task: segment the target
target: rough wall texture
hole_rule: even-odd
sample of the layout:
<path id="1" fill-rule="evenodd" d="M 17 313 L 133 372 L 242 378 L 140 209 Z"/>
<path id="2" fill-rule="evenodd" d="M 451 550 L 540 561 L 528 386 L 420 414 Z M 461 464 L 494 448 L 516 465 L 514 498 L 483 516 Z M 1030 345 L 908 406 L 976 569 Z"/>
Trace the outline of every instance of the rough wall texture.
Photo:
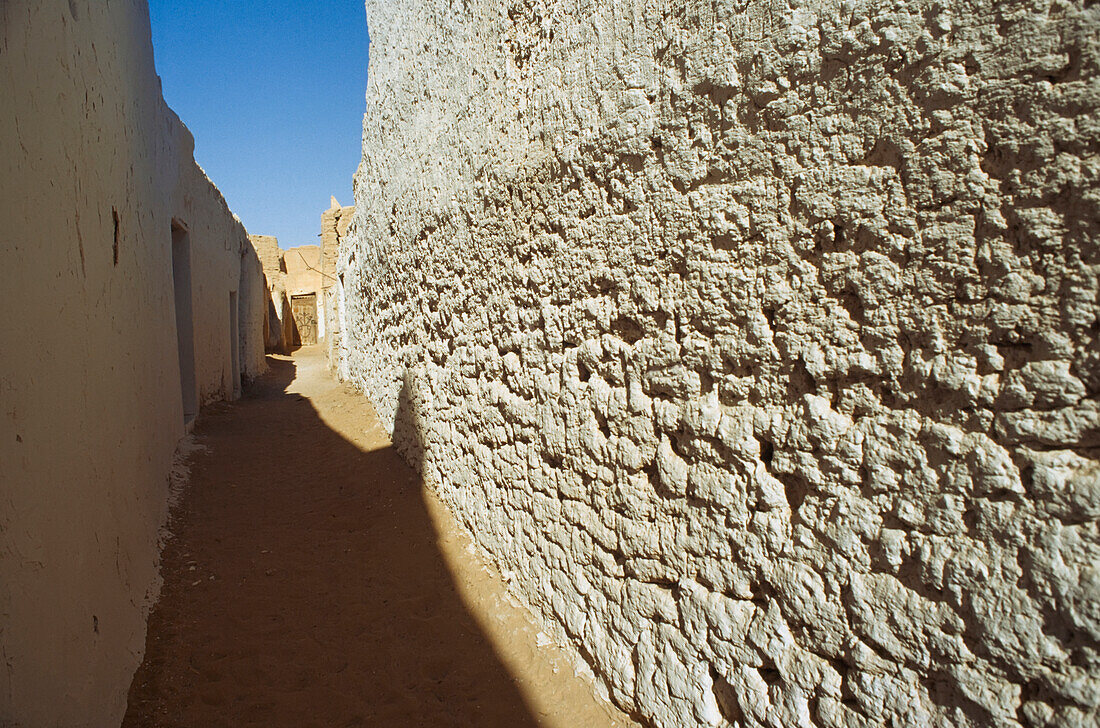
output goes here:
<path id="1" fill-rule="evenodd" d="M 275 236 L 259 235 L 249 235 L 250 241 L 256 250 L 263 270 L 268 292 L 268 307 L 264 322 L 264 343 L 266 351 L 271 352 L 287 353 L 294 338 L 294 327 L 287 290 L 287 273 L 283 253 Z"/>
<path id="2" fill-rule="evenodd" d="M 173 221 L 189 229 L 196 400 L 231 398 L 236 389 L 233 348 L 242 374 L 253 377 L 265 366 L 255 294 L 263 288 L 258 262 L 242 227 L 193 159 L 191 135 L 164 104 L 153 64 L 147 7 L 143 0 L 6 0 L 0 4 L 0 278 L 5 310 L 0 319 L 0 662 L 0 726 L 110 726 L 121 722 L 129 680 L 143 653 L 147 599 L 156 592 L 157 535 L 165 514 L 171 455 L 184 430 L 173 283 Z M 241 340 L 231 339 L 234 292 Z"/>
<path id="3" fill-rule="evenodd" d="M 564 632 L 607 683 L 615 701 L 655 725 L 878 726 L 1094 726 L 1100 704 L 1100 348 L 1098 320 L 1100 193 L 1100 7 L 1084 2 L 668 2 L 367 0 L 372 46 L 353 242 L 341 250 L 348 374 L 395 428 L 395 440 L 535 606 Z"/>
<path id="4" fill-rule="evenodd" d="M 331 197 L 331 207 L 321 215 L 321 243 L 324 319 L 326 327 L 324 341 L 328 363 L 331 370 L 338 373 L 335 365 L 343 348 L 339 302 L 342 294 L 341 285 L 336 268 L 339 251 L 348 232 L 354 215 L 355 206 L 341 206 L 335 197 Z"/>
<path id="5" fill-rule="evenodd" d="M 321 240 L 323 285 L 326 289 L 332 286 L 336 281 L 336 264 L 341 241 L 346 236 L 354 214 L 355 206 L 341 206 L 335 197 L 331 197 L 331 203 L 330 208 L 321 214 Z"/>

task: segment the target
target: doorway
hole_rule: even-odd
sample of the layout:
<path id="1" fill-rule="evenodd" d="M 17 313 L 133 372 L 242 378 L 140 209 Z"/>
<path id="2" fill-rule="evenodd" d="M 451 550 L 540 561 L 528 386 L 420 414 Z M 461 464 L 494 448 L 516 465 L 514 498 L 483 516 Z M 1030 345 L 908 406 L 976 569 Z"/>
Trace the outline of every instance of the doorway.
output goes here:
<path id="1" fill-rule="evenodd" d="M 229 343 L 230 353 L 230 368 L 231 384 L 230 389 L 233 399 L 238 399 L 241 395 L 240 339 L 239 334 L 239 319 L 238 292 L 229 292 L 229 303 L 230 339 Z"/>
<path id="2" fill-rule="evenodd" d="M 298 331 L 299 345 L 305 345 L 317 344 L 318 330 L 317 297 L 315 293 L 310 294 L 292 296 L 292 315 Z"/>
<path id="3" fill-rule="evenodd" d="M 171 231 L 172 235 L 172 268 L 175 308 L 178 356 L 182 407 L 185 427 L 194 420 L 198 410 L 195 370 L 190 243 L 189 233 L 185 225 L 173 220 Z"/>

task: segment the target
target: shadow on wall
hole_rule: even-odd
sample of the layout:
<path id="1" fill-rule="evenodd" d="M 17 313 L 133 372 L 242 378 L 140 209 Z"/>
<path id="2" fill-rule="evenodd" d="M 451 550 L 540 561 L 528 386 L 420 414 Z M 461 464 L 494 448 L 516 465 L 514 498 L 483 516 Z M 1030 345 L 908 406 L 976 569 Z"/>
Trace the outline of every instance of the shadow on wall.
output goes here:
<path id="1" fill-rule="evenodd" d="M 302 337 L 297 322 L 294 317 L 292 308 L 288 308 L 287 316 L 289 321 L 290 339 L 287 345 L 290 352 L 302 347 Z"/>
<path id="2" fill-rule="evenodd" d="M 193 459 L 191 483 L 173 518 L 173 538 L 163 550 L 163 594 L 150 619 L 145 659 L 131 685 L 125 726 L 175 725 L 354 726 L 533 726 L 537 724 L 507 669 L 459 596 L 424 499 L 422 482 L 391 447 L 364 451 L 324 422 L 307 399 L 286 389 L 297 373 L 293 362 L 269 356 L 270 372 L 258 380 L 239 403 L 213 405 L 199 422 L 196 434 L 209 449 Z M 360 432 L 364 423 L 348 422 Z"/>
<path id="3" fill-rule="evenodd" d="M 267 299 L 267 309 L 265 313 L 264 326 L 264 341 L 266 353 L 282 353 L 282 323 L 274 301 L 272 297 L 268 294 Z"/>
<path id="4" fill-rule="evenodd" d="M 301 335 L 294 317 L 292 306 L 284 295 L 281 301 L 281 306 L 278 306 L 269 294 L 264 322 L 264 345 L 266 354 L 289 354 L 302 346 Z M 281 308 L 281 316 L 278 309 Z"/>
<path id="5" fill-rule="evenodd" d="M 415 375 L 410 369 L 405 369 L 394 418 L 393 443 L 398 452 L 417 474 L 423 475 L 424 454 L 427 448 L 425 429 L 421 424 L 425 418 L 425 402 L 418 389 Z"/>

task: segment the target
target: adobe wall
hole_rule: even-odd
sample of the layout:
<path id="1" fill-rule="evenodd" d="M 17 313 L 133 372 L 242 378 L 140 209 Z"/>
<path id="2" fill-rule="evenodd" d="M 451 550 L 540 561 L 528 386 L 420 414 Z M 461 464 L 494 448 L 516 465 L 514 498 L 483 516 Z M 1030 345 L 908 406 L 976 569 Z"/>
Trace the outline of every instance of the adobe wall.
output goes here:
<path id="1" fill-rule="evenodd" d="M 267 299 L 267 312 L 265 316 L 265 351 L 270 352 L 287 353 L 294 336 L 293 322 L 286 286 L 287 273 L 283 253 L 275 236 L 259 235 L 253 234 L 248 237 L 257 252 L 264 274 L 268 292 Z"/>
<path id="2" fill-rule="evenodd" d="M 331 197 L 331 203 L 330 208 L 321 214 L 321 246 L 323 287 L 327 289 L 336 283 L 336 264 L 342 239 L 346 236 L 354 214 L 355 206 L 341 206 L 335 197 Z"/>
<path id="3" fill-rule="evenodd" d="M 321 247 L 317 245 L 304 245 L 287 249 L 283 253 L 287 276 L 287 291 L 290 296 L 319 292 L 322 288 L 321 255 Z"/>
<path id="4" fill-rule="evenodd" d="M 269 292 L 262 264 L 246 233 L 240 249 L 240 268 L 238 282 L 238 314 L 240 337 L 240 361 L 242 369 L 242 376 L 245 382 L 250 382 L 267 370 L 264 324 L 268 310 Z"/>
<path id="5" fill-rule="evenodd" d="M 1092 726 L 1100 709 L 1100 283 L 1100 7 L 1083 3 L 898 2 L 718 3 L 368 0 L 370 69 L 353 233 L 340 255 L 347 375 L 372 398 L 395 440 L 525 596 L 606 682 L 616 703 L 657 726 Z"/>
<path id="6" fill-rule="evenodd" d="M 262 334 L 262 304 L 265 287 L 258 255 L 242 223 L 229 209 L 221 193 L 193 160 L 193 138 L 169 109 L 178 131 L 179 174 L 177 184 L 174 219 L 187 221 L 192 248 L 192 274 L 196 372 L 200 405 L 234 397 L 234 386 L 230 348 L 230 293 L 235 294 L 237 314 L 239 318 L 241 375 L 248 380 L 266 371 Z"/>
<path id="7" fill-rule="evenodd" d="M 286 284 L 287 296 L 293 301 L 294 296 L 313 294 L 316 296 L 317 316 L 317 342 L 322 342 L 326 333 L 323 287 L 322 258 L 322 247 L 317 245 L 305 245 L 286 249 L 283 254 L 286 271 Z"/>
<path id="8" fill-rule="evenodd" d="M 335 197 L 331 197 L 331 207 L 321 214 L 321 250 L 323 297 L 325 329 L 324 342 L 329 369 L 338 377 L 340 370 L 339 363 L 343 350 L 343 342 L 339 302 L 342 295 L 341 285 L 336 269 L 340 249 L 349 230 L 354 214 L 355 206 L 341 206 Z"/>
<path id="9" fill-rule="evenodd" d="M 232 350 L 237 346 L 242 374 L 254 377 L 264 366 L 256 293 L 263 290 L 258 259 L 225 201 L 193 161 L 191 136 L 164 103 L 154 70 L 147 6 L 141 0 L 10 0 L 0 5 L 0 284 L 6 308 L 0 319 L 0 596 L 0 723 L 5 726 L 116 725 L 122 720 L 130 677 L 143 656 L 146 612 L 157 592 L 157 538 L 165 516 L 169 465 L 184 428 L 178 360 L 172 254 L 172 221 L 189 228 L 197 395 L 204 401 L 233 397 Z M 230 292 L 236 291 L 241 339 L 230 339 Z"/>

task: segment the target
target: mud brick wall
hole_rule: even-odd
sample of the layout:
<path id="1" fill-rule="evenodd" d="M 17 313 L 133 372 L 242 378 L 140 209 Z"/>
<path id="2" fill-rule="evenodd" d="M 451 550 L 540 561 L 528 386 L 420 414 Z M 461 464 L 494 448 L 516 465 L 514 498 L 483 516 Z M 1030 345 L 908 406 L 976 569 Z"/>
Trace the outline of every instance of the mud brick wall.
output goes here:
<path id="1" fill-rule="evenodd" d="M 654 726 L 1092 726 L 1100 703 L 1100 337 L 1098 296 L 1100 201 L 1100 7 L 1083 2 L 692 2 L 367 0 L 371 44 L 368 102 L 351 240 L 339 254 L 347 376 L 371 397 L 400 447 L 513 581 L 512 585 L 601 676 L 615 702 Z"/>

